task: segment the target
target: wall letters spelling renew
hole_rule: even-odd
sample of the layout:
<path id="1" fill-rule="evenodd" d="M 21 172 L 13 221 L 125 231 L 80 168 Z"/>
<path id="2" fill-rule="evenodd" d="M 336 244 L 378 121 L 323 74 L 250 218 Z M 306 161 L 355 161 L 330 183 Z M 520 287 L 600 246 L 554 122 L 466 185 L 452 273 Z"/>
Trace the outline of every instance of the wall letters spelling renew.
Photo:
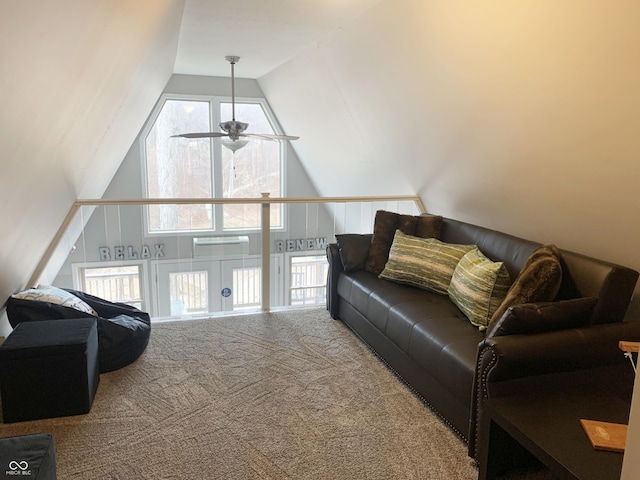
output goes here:
<path id="1" fill-rule="evenodd" d="M 326 237 L 321 237 L 319 238 L 298 239 L 280 240 L 275 241 L 275 252 L 287 252 L 311 250 L 324 250 L 327 244 Z"/>

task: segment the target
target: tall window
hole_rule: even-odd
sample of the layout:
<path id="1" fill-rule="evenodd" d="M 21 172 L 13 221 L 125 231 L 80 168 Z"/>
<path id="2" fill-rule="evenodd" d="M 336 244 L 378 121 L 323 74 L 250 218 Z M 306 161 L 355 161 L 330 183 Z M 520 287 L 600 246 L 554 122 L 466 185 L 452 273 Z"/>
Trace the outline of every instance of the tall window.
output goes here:
<path id="1" fill-rule="evenodd" d="M 223 196 L 227 198 L 251 198 L 260 197 L 262 192 L 269 192 L 271 197 L 281 197 L 281 144 L 277 141 L 257 140 L 253 139 L 244 147 L 234 153 L 226 148 L 221 148 L 223 172 Z M 255 228 L 260 225 L 260 205 L 230 205 L 224 207 L 224 217 L 223 224 L 225 229 L 238 229 Z M 262 105 L 255 103 L 236 103 L 236 118 L 250 124 L 246 133 L 256 133 L 275 134 Z M 272 227 L 281 225 L 280 208 L 276 205 L 271 206 L 271 223 Z M 221 118 L 226 119 L 232 118 L 232 107 L 230 102 L 221 103 Z"/>
<path id="2" fill-rule="evenodd" d="M 230 102 L 215 98 L 185 98 L 165 97 L 143 137 L 143 153 L 146 171 L 146 193 L 149 198 L 259 198 L 262 192 L 269 192 L 272 198 L 282 196 L 284 149 L 282 142 L 254 139 L 234 153 L 221 145 L 218 139 L 187 139 L 170 137 L 178 133 L 219 131 L 218 122 L 232 119 Z M 258 229 L 260 224 L 260 205 L 231 205 L 214 208 L 210 205 L 153 205 L 148 208 L 147 224 L 149 233 Z M 263 99 L 236 101 L 236 119 L 249 124 L 247 133 L 276 133 L 271 115 Z M 282 213 L 280 205 L 272 205 L 271 224 L 274 229 L 282 226 Z"/>
<path id="3" fill-rule="evenodd" d="M 213 193 L 212 174 L 212 154 L 211 141 L 206 139 L 183 140 L 170 137 L 176 133 L 211 131 L 210 103 L 206 101 L 166 100 L 145 140 L 147 196 L 151 198 L 211 198 Z M 208 230 L 214 228 L 210 205 L 151 205 L 148 211 L 148 227 L 150 232 L 161 232 L 187 230 Z"/>

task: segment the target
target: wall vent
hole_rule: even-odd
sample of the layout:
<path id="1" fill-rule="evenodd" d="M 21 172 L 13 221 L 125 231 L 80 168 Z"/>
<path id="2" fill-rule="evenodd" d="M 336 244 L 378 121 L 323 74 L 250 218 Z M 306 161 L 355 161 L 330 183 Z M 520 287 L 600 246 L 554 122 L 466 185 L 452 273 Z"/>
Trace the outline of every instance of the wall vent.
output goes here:
<path id="1" fill-rule="evenodd" d="M 249 250 L 249 236 L 218 236 L 214 237 L 193 237 L 193 257 L 215 256 L 239 254 L 248 254 Z"/>

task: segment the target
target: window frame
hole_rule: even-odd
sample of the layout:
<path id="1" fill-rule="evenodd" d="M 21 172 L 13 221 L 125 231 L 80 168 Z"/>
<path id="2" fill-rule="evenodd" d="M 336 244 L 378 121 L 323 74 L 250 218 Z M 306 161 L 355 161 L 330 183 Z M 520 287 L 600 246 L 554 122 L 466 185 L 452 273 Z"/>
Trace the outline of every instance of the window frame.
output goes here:
<path id="1" fill-rule="evenodd" d="M 293 262 L 293 258 L 300 257 L 324 257 L 326 260 L 326 252 L 321 250 L 307 250 L 309 251 L 286 252 L 285 255 L 283 268 L 287 269 L 284 273 L 285 284 L 283 289 L 284 297 L 284 305 L 287 307 L 292 307 L 293 305 L 291 301 L 292 290 L 295 288 L 319 288 L 321 285 L 312 285 L 300 287 L 292 287 L 293 279 L 292 270 Z M 320 305 L 324 305 L 324 303 L 320 304 L 309 304 L 297 305 L 297 308 L 305 308 L 316 307 Z M 323 286 L 325 287 L 325 302 L 327 293 L 326 286 L 326 281 Z M 325 266 L 328 270 L 328 261 Z"/>
<path id="2" fill-rule="evenodd" d="M 86 269 L 109 268 L 115 267 L 138 266 L 138 279 L 140 283 L 141 305 L 141 310 L 147 312 L 151 312 L 152 307 L 151 302 L 150 280 L 147 261 L 138 259 L 139 260 L 125 260 L 71 263 L 73 289 L 80 291 L 85 291 L 85 278 L 84 273 Z"/>
<path id="3" fill-rule="evenodd" d="M 155 124 L 157 119 L 166 103 L 170 100 L 204 102 L 209 103 L 210 123 L 214 131 L 219 129 L 219 124 L 222 120 L 220 112 L 222 103 L 232 103 L 232 96 L 189 94 L 163 93 L 148 118 L 139 137 L 139 147 L 143 198 L 150 198 L 148 194 L 148 180 L 146 140 Z M 151 231 L 149 225 L 149 210 L 146 206 L 143 216 L 145 236 L 156 237 L 170 235 L 181 235 L 188 236 L 205 233 L 231 234 L 236 233 L 259 232 L 260 226 L 237 229 L 224 229 L 223 204 L 212 204 L 212 229 L 206 229 Z M 212 174 L 211 185 L 214 199 L 223 199 L 222 153 L 222 145 L 219 138 L 211 138 L 211 150 Z M 235 104 L 259 104 L 262 108 L 275 133 L 282 136 L 283 132 L 266 99 L 259 97 L 235 97 Z M 280 197 L 286 197 L 287 173 L 287 159 L 288 141 L 280 140 Z M 281 213 L 281 225 L 276 227 L 271 227 L 271 231 L 285 231 L 287 227 L 287 210 L 285 205 L 280 205 Z"/>

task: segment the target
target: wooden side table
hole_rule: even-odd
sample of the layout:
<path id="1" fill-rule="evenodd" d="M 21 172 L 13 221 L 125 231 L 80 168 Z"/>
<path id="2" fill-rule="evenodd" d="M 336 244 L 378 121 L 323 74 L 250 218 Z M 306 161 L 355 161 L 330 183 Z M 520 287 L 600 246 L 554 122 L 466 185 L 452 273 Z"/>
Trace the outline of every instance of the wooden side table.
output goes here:
<path id="1" fill-rule="evenodd" d="M 579 480 L 619 480 L 621 474 L 623 454 L 593 449 L 580 423 L 581 418 L 617 423 L 628 423 L 631 400 L 608 392 L 603 393 L 583 386 L 560 391 L 544 392 L 515 396 L 492 398 L 486 402 L 478 448 L 479 480 L 493 479 L 504 470 L 514 466 L 514 460 L 522 447 L 550 469 L 559 479 Z"/>

